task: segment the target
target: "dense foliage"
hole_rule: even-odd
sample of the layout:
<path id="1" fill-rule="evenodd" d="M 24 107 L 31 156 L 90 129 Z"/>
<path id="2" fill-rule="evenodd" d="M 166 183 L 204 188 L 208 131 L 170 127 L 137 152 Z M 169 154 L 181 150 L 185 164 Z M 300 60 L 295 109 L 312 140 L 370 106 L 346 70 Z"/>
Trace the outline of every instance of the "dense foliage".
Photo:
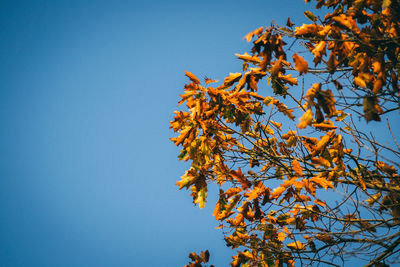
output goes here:
<path id="1" fill-rule="evenodd" d="M 177 183 L 180 188 L 190 189 L 193 202 L 203 209 L 206 202 L 208 183 L 216 183 L 219 187 L 219 197 L 213 214 L 224 230 L 226 244 L 237 251 L 231 266 L 289 266 L 321 263 L 340 267 L 349 257 L 359 257 L 369 266 L 383 266 L 397 261 L 400 242 L 400 186 L 398 174 L 400 151 L 392 125 L 399 123 L 400 27 L 400 2 L 396 0 L 315 0 L 319 17 L 308 11 L 304 13 L 311 23 L 296 26 L 288 18 L 287 25 L 262 27 L 246 35 L 245 39 L 253 45 L 250 53 L 236 54 L 243 64 L 243 71 L 229 74 L 222 83 L 206 78 L 203 84 L 193 73 L 185 72 L 189 79 L 179 104 L 186 104 L 186 108 L 176 112 L 170 127 L 179 134 L 170 140 L 182 147 L 179 159 L 191 162 L 191 166 Z M 200 266 L 208 261 L 209 254 L 207 250 L 200 257 L 192 252 L 190 266 Z M 382 132 L 386 132 L 390 139 L 382 140 Z"/>

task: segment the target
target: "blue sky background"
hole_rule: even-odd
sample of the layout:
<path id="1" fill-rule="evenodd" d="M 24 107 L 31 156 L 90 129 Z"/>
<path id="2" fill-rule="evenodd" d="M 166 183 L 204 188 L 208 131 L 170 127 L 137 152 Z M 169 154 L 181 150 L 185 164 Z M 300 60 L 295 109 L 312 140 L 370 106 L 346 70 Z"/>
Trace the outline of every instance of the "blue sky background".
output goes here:
<path id="1" fill-rule="evenodd" d="M 230 72 L 240 71 L 241 65 L 233 54 L 248 51 L 249 46 L 242 38 L 247 32 L 274 21 L 283 24 L 289 16 L 299 25 L 306 20 L 303 13 L 306 8 L 303 0 L 257 1 L 59 1 L 52 0 L 20 1 L 2 0 L 0 4 L 0 262 L 0 266 L 180 266 L 188 262 L 187 253 L 207 249 L 211 250 L 211 262 L 218 266 L 226 266 L 231 256 L 231 248 L 226 248 L 220 231 L 214 229 L 217 224 L 211 215 L 215 200 L 210 192 L 209 204 L 203 211 L 194 206 L 188 192 L 179 191 L 175 183 L 188 167 L 177 159 L 178 150 L 169 139 L 173 134 L 168 125 L 186 80 L 183 71 L 188 70 L 199 76 L 221 79 Z"/>

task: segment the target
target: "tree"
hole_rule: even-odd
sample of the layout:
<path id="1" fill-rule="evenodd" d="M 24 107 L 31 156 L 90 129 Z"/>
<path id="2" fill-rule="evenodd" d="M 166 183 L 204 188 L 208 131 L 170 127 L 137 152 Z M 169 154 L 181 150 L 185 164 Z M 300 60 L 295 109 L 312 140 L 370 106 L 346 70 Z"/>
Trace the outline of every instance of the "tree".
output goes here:
<path id="1" fill-rule="evenodd" d="M 316 0 L 316 8 L 323 17 L 306 10 L 305 15 L 311 22 L 297 27 L 289 19 L 284 27 L 273 24 L 269 27 L 262 27 L 246 35 L 245 39 L 252 44 L 251 53 L 235 54 L 243 63 L 243 71 L 229 74 L 219 86 L 213 86 L 217 81 L 206 78 L 203 84 L 193 73 L 185 72 L 189 80 L 179 104 L 186 103 L 186 108 L 176 112 L 170 127 L 179 134 L 171 140 L 182 149 L 178 159 L 191 162 L 191 166 L 177 183 L 180 188 L 190 189 L 193 202 L 201 208 L 205 206 L 208 184 L 215 183 L 219 188 L 219 197 L 213 214 L 224 230 L 226 244 L 237 251 L 231 266 L 294 266 L 295 262 L 302 265 L 321 263 L 340 267 L 348 257 L 357 257 L 365 261 L 366 266 L 385 266 L 389 263 L 398 262 L 400 247 L 400 198 L 399 167 L 400 149 L 392 129 L 399 121 L 400 95 L 399 87 L 400 65 L 400 0 Z M 391 140 L 380 138 L 383 130 L 391 136 Z M 201 266 L 201 259 L 190 266 Z"/>

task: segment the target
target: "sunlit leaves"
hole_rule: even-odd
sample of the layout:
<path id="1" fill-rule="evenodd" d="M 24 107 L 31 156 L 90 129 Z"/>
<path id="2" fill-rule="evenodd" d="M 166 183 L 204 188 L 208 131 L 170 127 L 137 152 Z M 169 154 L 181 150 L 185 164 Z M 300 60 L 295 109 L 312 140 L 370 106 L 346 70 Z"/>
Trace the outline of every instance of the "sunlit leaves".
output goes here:
<path id="1" fill-rule="evenodd" d="M 232 261 L 231 266 L 293 266 L 296 258 L 315 265 L 327 255 L 340 258 L 354 252 L 353 248 L 360 247 L 366 251 L 383 251 L 392 238 L 383 234 L 397 231 L 400 218 L 400 191 L 397 159 L 389 159 L 387 154 L 400 155 L 397 147 L 379 143 L 370 131 L 364 132 L 358 128 L 358 121 L 380 121 L 385 114 L 399 109 L 399 73 L 400 51 L 398 47 L 399 23 L 397 13 L 397 2 L 383 0 L 359 1 L 317 1 L 316 7 L 327 14 L 304 12 L 311 23 L 297 27 L 288 19 L 286 27 L 277 26 L 261 27 L 247 34 L 244 39 L 253 44 L 251 51 L 236 55 L 241 62 L 241 71 L 228 74 L 221 83 L 215 85 L 218 81 L 205 78 L 203 84 L 193 73 L 185 72 L 189 80 L 179 102 L 181 111 L 176 111 L 171 127 L 175 133 L 174 144 L 181 147 L 179 159 L 189 163 L 190 167 L 176 184 L 181 189 L 190 189 L 194 204 L 202 208 L 206 205 L 208 186 L 214 183 L 220 188 L 213 215 L 223 229 L 227 245 L 238 250 Z M 201 255 L 191 254 L 194 266 L 202 266 L 206 258 L 205 252 Z M 314 67 L 308 66 L 312 59 Z M 381 238 L 378 244 L 374 237 Z"/>

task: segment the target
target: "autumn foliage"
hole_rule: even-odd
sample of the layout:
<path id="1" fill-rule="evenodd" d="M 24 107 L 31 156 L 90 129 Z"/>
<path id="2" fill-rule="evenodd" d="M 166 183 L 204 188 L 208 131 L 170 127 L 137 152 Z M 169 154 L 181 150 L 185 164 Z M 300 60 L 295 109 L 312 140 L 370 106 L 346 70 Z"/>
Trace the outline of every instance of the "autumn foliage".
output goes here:
<path id="1" fill-rule="evenodd" d="M 400 93 L 399 89 L 400 61 L 400 4 L 399 0 L 316 0 L 316 7 L 322 15 L 318 16 L 309 11 L 304 13 L 311 23 L 296 26 L 289 18 L 285 26 L 261 27 L 246 35 L 245 39 L 253 44 L 250 53 L 236 54 L 243 67 L 241 72 L 231 73 L 221 82 L 206 78 L 202 83 L 193 73 L 185 72 L 189 80 L 178 104 L 187 106 L 176 112 L 170 127 L 178 134 L 170 140 L 182 148 L 178 159 L 191 162 L 191 166 L 176 184 L 181 188 L 189 189 L 194 203 L 203 208 L 206 204 L 208 184 L 216 183 L 220 190 L 213 214 L 224 230 L 226 244 L 236 250 L 237 254 L 233 257 L 232 266 L 292 266 L 321 264 L 342 266 L 348 258 L 358 257 L 368 266 L 386 266 L 398 260 L 400 248 L 400 200 L 399 165 L 400 151 L 393 126 L 399 123 Z M 208 254 L 192 256 L 193 266 L 200 266 L 210 258 Z M 380 132 L 385 132 L 391 139 L 382 140 Z"/>

